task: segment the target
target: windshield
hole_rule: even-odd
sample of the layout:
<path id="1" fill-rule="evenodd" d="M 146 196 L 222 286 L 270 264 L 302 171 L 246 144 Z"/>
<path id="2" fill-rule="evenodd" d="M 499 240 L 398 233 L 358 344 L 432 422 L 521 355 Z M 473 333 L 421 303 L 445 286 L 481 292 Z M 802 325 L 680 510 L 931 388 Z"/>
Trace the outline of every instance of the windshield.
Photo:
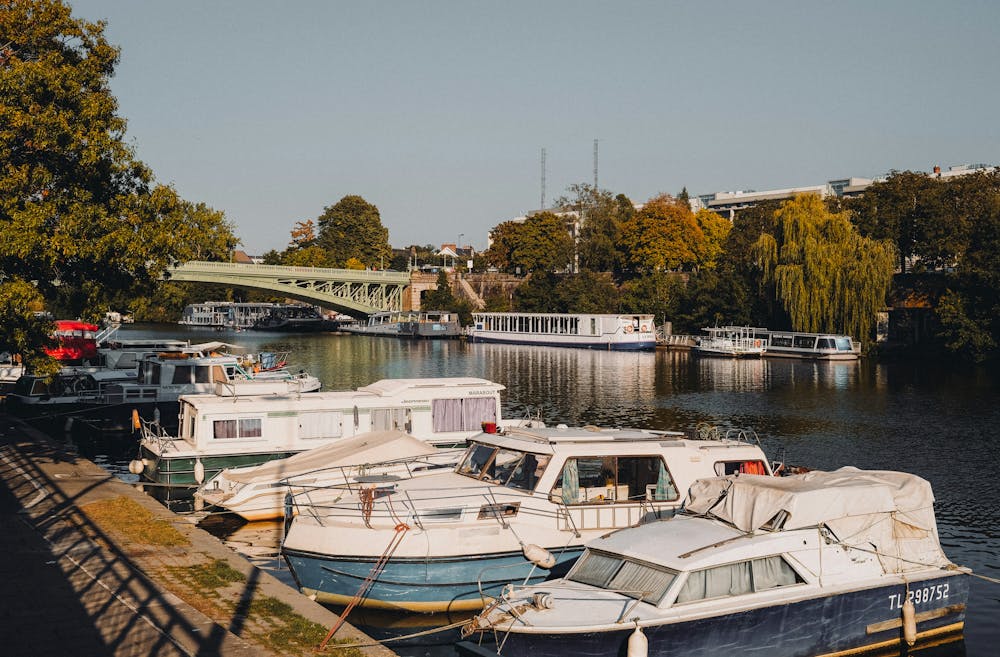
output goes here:
<path id="1" fill-rule="evenodd" d="M 468 450 L 456 470 L 457 473 L 478 480 L 513 488 L 532 491 L 543 473 L 550 457 L 521 451 L 474 443 Z"/>
<path id="2" fill-rule="evenodd" d="M 675 578 L 676 573 L 670 570 L 631 560 L 619 555 L 606 554 L 587 549 L 565 578 L 571 581 L 577 582 L 612 591 L 653 604 L 658 604 Z"/>

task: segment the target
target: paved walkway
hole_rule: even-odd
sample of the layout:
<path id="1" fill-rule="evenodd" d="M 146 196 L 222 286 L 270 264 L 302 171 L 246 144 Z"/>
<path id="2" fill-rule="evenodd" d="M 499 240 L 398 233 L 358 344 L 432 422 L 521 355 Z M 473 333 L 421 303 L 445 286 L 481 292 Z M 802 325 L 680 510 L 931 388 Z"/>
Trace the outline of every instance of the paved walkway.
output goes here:
<path id="1" fill-rule="evenodd" d="M 213 655 L 230 657 L 315 654 L 316 633 L 335 624 L 337 616 L 254 566 L 213 537 L 59 443 L 0 414 L 0 578 L 0 654 L 8 657 L 57 655 L 163 657 Z M 124 498 L 175 528 L 186 540 L 186 545 L 171 547 L 145 544 L 131 540 L 114 526 L 102 526 L 85 512 L 89 505 Z M 191 574 L 209 564 L 225 565 L 224 573 L 238 573 L 225 581 L 197 584 Z M 337 640 L 367 644 L 372 640 L 348 625 L 337 633 Z M 392 651 L 380 646 L 362 649 L 367 657 L 394 657 Z M 346 655 L 346 651 L 328 647 L 325 654 Z"/>

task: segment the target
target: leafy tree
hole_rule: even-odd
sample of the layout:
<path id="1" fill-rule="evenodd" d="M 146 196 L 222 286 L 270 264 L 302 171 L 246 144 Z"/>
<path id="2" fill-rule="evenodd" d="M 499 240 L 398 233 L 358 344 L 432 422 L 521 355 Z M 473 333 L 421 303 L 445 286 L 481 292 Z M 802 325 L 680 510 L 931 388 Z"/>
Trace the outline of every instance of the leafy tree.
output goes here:
<path id="1" fill-rule="evenodd" d="M 850 222 L 848 213 L 831 214 L 817 195 L 804 194 L 782 204 L 775 217 L 781 230 L 777 238 L 766 233 L 761 235 L 753 248 L 765 282 L 774 282 L 777 297 L 789 314 L 793 329 L 814 332 L 843 332 L 867 341 L 875 319 L 876 312 L 883 307 L 892 276 L 895 251 L 891 242 L 862 237 Z"/>
<path id="2" fill-rule="evenodd" d="M 619 293 L 610 273 L 585 270 L 578 274 L 564 275 L 559 281 L 556 287 L 558 305 L 562 312 L 585 313 L 608 313 L 617 312 L 619 305 Z"/>
<path id="3" fill-rule="evenodd" d="M 684 284 L 682 279 L 666 272 L 647 272 L 623 283 L 621 291 L 621 308 L 623 312 L 642 313 L 652 313 L 655 317 L 655 323 L 659 325 L 667 321 L 675 321 L 679 308 L 679 301 L 682 297 Z"/>
<path id="4" fill-rule="evenodd" d="M 421 307 L 428 310 L 440 310 L 447 311 L 454 310 L 456 306 L 456 298 L 452 291 L 448 273 L 442 269 L 438 274 L 436 290 L 425 292 L 421 301 Z"/>
<path id="5" fill-rule="evenodd" d="M 550 271 L 538 271 L 533 273 L 515 289 L 512 302 L 513 310 L 517 312 L 565 312 L 558 295 L 557 288 L 559 280 L 557 275 Z"/>
<path id="6" fill-rule="evenodd" d="M 116 114 L 117 104 L 108 86 L 120 53 L 103 37 L 104 25 L 73 18 L 69 7 L 58 0 L 9 0 L 0 7 L 0 180 L 0 284 L 0 298 L 9 299 L 18 308 L 61 297 L 68 312 L 91 320 L 101 314 L 116 293 L 128 289 L 135 298 L 150 295 L 163 271 L 175 261 L 223 257 L 238 243 L 221 214 L 203 205 L 183 201 L 171 187 L 156 184 L 150 171 L 136 159 L 125 141 L 126 121 Z M 37 361 L 38 348 L 32 349 L 17 323 L 0 326 L 0 341 L 16 345 L 31 363 Z"/>
<path id="7" fill-rule="evenodd" d="M 483 254 L 484 259 L 492 266 L 509 273 L 514 273 L 515 269 L 514 258 L 514 249 L 521 239 L 520 235 L 523 231 L 523 224 L 512 221 L 506 221 L 498 225 L 490 232 L 491 242 L 489 247 Z"/>
<path id="8" fill-rule="evenodd" d="M 357 258 L 351 256 L 344 264 L 343 268 L 353 270 L 365 270 L 366 268 L 363 262 Z"/>
<path id="9" fill-rule="evenodd" d="M 350 258 L 355 258 L 362 263 L 364 267 L 382 267 L 393 258 L 388 241 L 388 230 L 382 225 L 378 209 L 358 195 L 348 195 L 332 206 L 327 207 L 317 220 L 318 226 L 317 244 L 327 252 L 329 261 L 333 267 L 344 267 Z"/>
<path id="10" fill-rule="evenodd" d="M 331 267 L 332 265 L 329 259 L 329 255 L 327 251 L 318 245 L 314 244 L 301 248 L 291 248 L 286 251 L 281 258 L 280 264 L 288 266 L 315 267 Z M 363 264 L 355 268 L 365 269 Z M 360 260 L 352 259 L 356 262 L 360 264 Z"/>
<path id="11" fill-rule="evenodd" d="M 922 173 L 906 171 L 893 173 L 887 180 L 871 184 L 859 199 L 850 202 L 849 206 L 855 213 L 854 221 L 862 235 L 878 240 L 890 240 L 895 243 L 899 270 L 906 274 L 908 261 L 916 254 L 921 227 L 933 219 L 941 188 L 939 182 Z"/>
<path id="12" fill-rule="evenodd" d="M 621 223 L 621 241 L 627 267 L 636 272 L 659 271 L 689 269 L 698 263 L 698 253 L 702 250 L 705 238 L 688 206 L 680 203 L 668 195 L 662 195 L 649 200 L 630 220 Z"/>
<path id="13" fill-rule="evenodd" d="M 694 215 L 695 221 L 705 238 L 701 244 L 698 255 L 698 267 L 704 269 L 714 269 L 720 256 L 723 251 L 726 239 L 732 227 L 731 223 L 717 214 L 706 209 L 701 209 Z"/>
<path id="14" fill-rule="evenodd" d="M 697 333 L 702 328 L 707 326 L 752 324 L 751 318 L 748 288 L 740 284 L 731 270 L 703 270 L 690 277 L 687 285 L 678 291 L 680 298 L 677 311 L 672 317 L 677 332 Z"/>
<path id="15" fill-rule="evenodd" d="M 621 194 L 616 199 L 610 192 L 597 189 L 588 184 L 575 184 L 568 189 L 575 197 L 561 197 L 554 205 L 564 212 L 575 212 L 580 218 L 580 231 L 577 249 L 580 268 L 595 271 L 615 271 L 620 261 L 617 245 L 620 222 L 627 216 L 622 208 L 627 207 L 629 214 L 633 208 L 631 202 Z"/>
<path id="16" fill-rule="evenodd" d="M 550 212 L 542 212 L 528 218 L 524 223 L 512 255 L 514 263 L 529 272 L 566 270 L 572 265 L 574 253 L 574 243 L 569 233 L 564 219 Z"/>

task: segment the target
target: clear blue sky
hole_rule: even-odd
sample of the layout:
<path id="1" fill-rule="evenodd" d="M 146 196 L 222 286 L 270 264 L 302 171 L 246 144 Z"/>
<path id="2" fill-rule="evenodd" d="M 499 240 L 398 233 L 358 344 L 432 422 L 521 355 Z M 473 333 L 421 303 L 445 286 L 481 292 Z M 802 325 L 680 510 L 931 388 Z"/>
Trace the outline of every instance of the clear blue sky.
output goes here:
<path id="1" fill-rule="evenodd" d="M 875 177 L 893 169 L 930 170 L 932 166 L 1000 161 L 1000 38 L 1000 1 L 737 2 L 435 1 L 201 1 L 69 0 L 77 17 L 107 20 L 107 36 L 123 50 L 113 85 L 136 155 L 184 197 L 223 210 L 251 254 L 286 247 L 294 222 L 316 217 L 346 194 L 359 194 L 379 208 L 393 246 L 462 241 L 484 249 L 489 228 L 540 205 L 540 149 L 547 150 L 546 199 L 552 201 L 574 183 L 593 181 L 593 139 L 599 139 L 599 185 L 637 201 L 687 188 L 690 194 L 809 185 L 847 176 Z"/>

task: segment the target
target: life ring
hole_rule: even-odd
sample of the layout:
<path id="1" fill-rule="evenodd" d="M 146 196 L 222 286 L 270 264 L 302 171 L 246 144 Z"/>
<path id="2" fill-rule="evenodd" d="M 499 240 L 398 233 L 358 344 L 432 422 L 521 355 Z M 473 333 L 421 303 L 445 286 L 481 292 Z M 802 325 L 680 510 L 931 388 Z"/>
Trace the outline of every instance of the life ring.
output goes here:
<path id="1" fill-rule="evenodd" d="M 650 330 L 649 329 L 648 325 L 644 324 L 642 324 L 640 328 L 640 331 L 643 332 L 647 332 Z"/>
<path id="2" fill-rule="evenodd" d="M 761 340 L 757 339 L 756 341 L 755 339 L 754 346 L 757 348 L 761 347 Z"/>
<path id="3" fill-rule="evenodd" d="M 629 324 L 625 326 L 625 332 L 628 333 L 632 333 L 634 330 L 633 326 L 630 324 Z"/>

